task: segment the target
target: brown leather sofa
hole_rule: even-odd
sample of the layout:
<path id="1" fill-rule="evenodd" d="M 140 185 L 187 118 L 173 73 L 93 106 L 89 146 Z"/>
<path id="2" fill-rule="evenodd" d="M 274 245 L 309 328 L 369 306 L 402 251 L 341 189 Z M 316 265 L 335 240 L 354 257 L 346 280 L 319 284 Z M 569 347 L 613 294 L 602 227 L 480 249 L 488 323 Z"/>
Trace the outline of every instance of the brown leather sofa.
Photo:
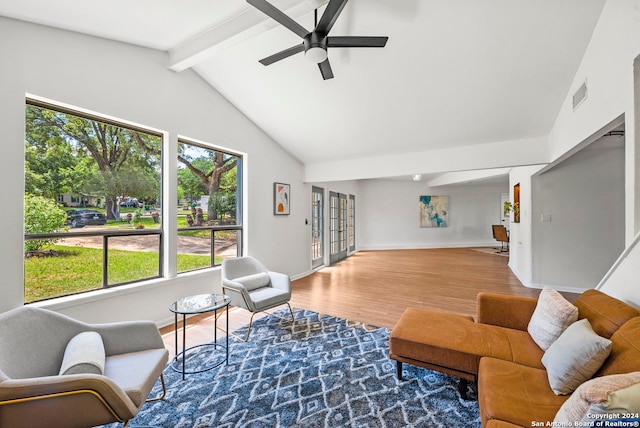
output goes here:
<path id="1" fill-rule="evenodd" d="M 553 421 L 559 409 L 569 396 L 555 394 L 550 387 L 545 368 L 541 361 L 544 351 L 536 344 L 527 331 L 529 321 L 536 307 L 537 299 L 479 292 L 477 300 L 477 315 L 475 321 L 471 316 L 412 308 L 407 308 L 390 335 L 390 358 L 397 361 L 398 377 L 402 378 L 402 362 L 460 377 L 463 395 L 468 381 L 477 382 L 482 425 L 486 428 L 529 427 L 535 422 Z M 640 311 L 621 301 L 596 290 L 587 290 L 573 303 L 578 309 L 578 319 L 587 318 L 597 334 L 612 341 L 611 354 L 595 376 L 626 373 L 640 370 Z"/>

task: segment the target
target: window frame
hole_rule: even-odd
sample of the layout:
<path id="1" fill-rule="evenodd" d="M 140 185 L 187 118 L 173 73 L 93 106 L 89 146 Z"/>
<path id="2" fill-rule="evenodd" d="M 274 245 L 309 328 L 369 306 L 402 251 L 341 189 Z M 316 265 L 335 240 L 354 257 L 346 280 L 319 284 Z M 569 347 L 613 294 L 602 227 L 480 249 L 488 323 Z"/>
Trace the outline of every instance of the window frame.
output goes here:
<path id="1" fill-rule="evenodd" d="M 242 256 L 244 244 L 244 216 L 243 197 L 244 193 L 243 178 L 245 155 L 236 151 L 223 147 L 212 144 L 202 142 L 183 136 L 179 136 L 177 140 L 177 146 L 179 149 L 180 144 L 185 144 L 213 152 L 221 152 L 227 155 L 233 156 L 237 159 L 236 174 L 236 225 L 230 225 L 202 226 L 180 227 L 176 227 L 176 238 L 180 232 L 191 231 L 201 231 L 206 230 L 210 231 L 210 265 L 178 272 L 176 265 L 176 273 L 178 276 L 220 266 L 221 263 L 215 263 L 215 233 L 221 231 L 237 231 L 236 244 L 236 257 Z"/>
<path id="2" fill-rule="evenodd" d="M 79 295 L 106 289 L 111 289 L 122 286 L 163 278 L 165 259 L 164 243 L 165 235 L 163 221 L 155 229 L 108 230 L 85 232 L 87 231 L 23 234 L 23 241 L 53 238 L 68 238 L 92 236 L 102 236 L 102 282 L 100 288 L 70 293 L 24 302 L 26 304 L 41 302 L 71 296 Z M 148 236 L 151 235 L 158 235 L 158 267 L 157 274 L 133 280 L 114 283 L 109 284 L 109 257 L 108 240 L 113 237 L 136 236 Z M 158 164 L 160 168 L 160 181 L 159 196 L 163 195 L 167 173 L 164 169 L 164 162 L 167 133 L 148 127 L 133 124 L 125 120 L 116 119 L 96 113 L 86 111 L 80 108 L 75 108 L 64 104 L 46 100 L 27 94 L 25 98 L 25 112 L 28 105 L 50 110 L 117 127 L 157 137 L 161 140 L 161 150 Z M 163 203 L 160 209 L 163 218 L 167 212 L 167 208 Z M 78 199 L 77 195 L 72 195 L 72 199 Z M 26 285 L 26 277 L 22 287 Z M 60 199 L 58 194 L 56 200 Z"/>

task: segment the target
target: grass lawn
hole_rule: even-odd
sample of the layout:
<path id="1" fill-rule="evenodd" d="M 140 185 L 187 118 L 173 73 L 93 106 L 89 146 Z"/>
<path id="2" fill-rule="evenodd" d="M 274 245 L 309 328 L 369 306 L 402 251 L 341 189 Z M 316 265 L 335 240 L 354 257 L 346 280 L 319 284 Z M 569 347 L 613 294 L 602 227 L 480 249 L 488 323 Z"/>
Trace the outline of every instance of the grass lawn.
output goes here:
<path id="1" fill-rule="evenodd" d="M 154 223 L 153 219 L 150 217 L 141 217 L 136 224 L 142 224 L 147 228 L 156 229 L 160 227 L 162 225 L 159 223 Z M 120 225 L 127 225 L 126 221 L 111 220 L 107 220 L 107 225 L 113 225 L 117 226 Z"/>
<path id="2" fill-rule="evenodd" d="M 62 246 L 50 246 L 60 254 L 54 257 L 35 257 L 25 259 L 25 303 L 55 297 L 102 288 L 102 249 Z M 147 252 L 116 250 L 109 250 L 109 284 L 114 284 L 133 281 L 158 276 L 159 257 L 157 252 Z M 178 272 L 183 272 L 209 266 L 211 258 L 207 255 L 200 255 L 178 254 L 177 264 Z M 216 257 L 215 264 L 221 263 L 222 259 Z"/>

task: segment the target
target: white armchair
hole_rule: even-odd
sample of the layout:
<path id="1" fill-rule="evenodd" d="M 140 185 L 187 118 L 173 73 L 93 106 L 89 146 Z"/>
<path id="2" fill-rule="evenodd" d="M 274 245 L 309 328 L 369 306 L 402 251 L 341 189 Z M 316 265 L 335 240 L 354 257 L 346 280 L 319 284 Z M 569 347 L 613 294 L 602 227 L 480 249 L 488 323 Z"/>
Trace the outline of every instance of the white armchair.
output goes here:
<path id="1" fill-rule="evenodd" d="M 245 309 L 252 313 L 246 336 L 240 340 L 248 341 L 254 316 L 259 312 L 264 312 L 275 307 L 286 304 L 289 309 L 292 320 L 294 320 L 293 312 L 289 303 L 291 296 L 291 282 L 288 275 L 270 271 L 253 257 L 245 256 L 246 257 L 232 258 L 223 260 L 221 273 L 223 293 L 231 297 L 231 304 Z"/>
<path id="2" fill-rule="evenodd" d="M 82 428 L 114 422 L 124 422 L 125 426 L 138 412 L 145 402 L 164 398 L 165 387 L 162 372 L 168 360 L 168 354 L 156 325 L 149 321 L 122 322 L 107 324 L 87 324 L 55 312 L 30 306 L 25 306 L 0 314 L 0 427 Z M 152 399 L 147 398 L 158 377 L 162 379 L 163 395 Z"/>

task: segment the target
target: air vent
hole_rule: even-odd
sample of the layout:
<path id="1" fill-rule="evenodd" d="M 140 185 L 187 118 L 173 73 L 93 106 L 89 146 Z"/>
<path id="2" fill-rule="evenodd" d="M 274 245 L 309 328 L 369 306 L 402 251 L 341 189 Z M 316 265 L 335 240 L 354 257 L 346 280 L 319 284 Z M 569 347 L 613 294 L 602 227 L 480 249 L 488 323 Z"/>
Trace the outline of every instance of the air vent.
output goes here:
<path id="1" fill-rule="evenodd" d="M 587 91 L 587 84 L 586 79 L 585 81 L 578 89 L 574 94 L 573 97 L 573 109 L 574 111 L 586 100 L 588 92 Z"/>

